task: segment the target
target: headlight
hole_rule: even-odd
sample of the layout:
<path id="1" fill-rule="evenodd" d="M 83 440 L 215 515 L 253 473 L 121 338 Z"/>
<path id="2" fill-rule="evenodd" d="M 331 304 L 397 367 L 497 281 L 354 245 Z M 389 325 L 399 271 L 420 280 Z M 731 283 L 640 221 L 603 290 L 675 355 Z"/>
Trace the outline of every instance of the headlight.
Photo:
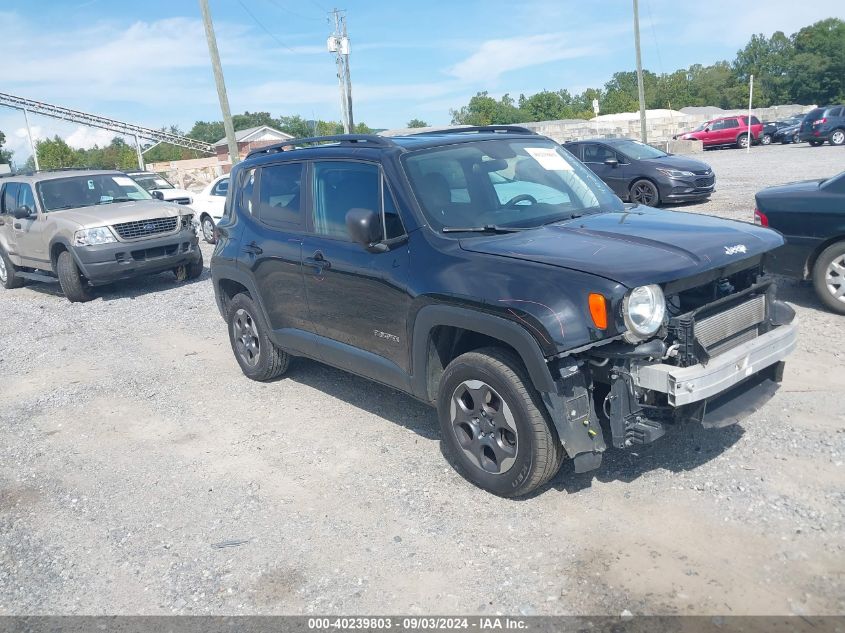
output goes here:
<path id="1" fill-rule="evenodd" d="M 180 216 L 181 218 L 181 225 L 184 229 L 192 224 L 193 214 L 187 214 Z"/>
<path id="2" fill-rule="evenodd" d="M 116 242 L 116 239 L 108 227 L 95 227 L 97 228 L 83 229 L 75 232 L 74 237 L 74 242 L 76 246 L 84 246 L 106 244 Z"/>
<path id="3" fill-rule="evenodd" d="M 658 171 L 672 178 L 690 177 L 695 175 L 692 172 L 665 168 L 657 168 L 657 172 Z"/>
<path id="4" fill-rule="evenodd" d="M 629 331 L 625 336 L 630 342 L 636 342 L 650 337 L 657 333 L 661 326 L 665 315 L 665 299 L 661 288 L 656 285 L 648 285 L 634 288 L 625 298 L 623 302 L 623 315 L 625 323 Z"/>

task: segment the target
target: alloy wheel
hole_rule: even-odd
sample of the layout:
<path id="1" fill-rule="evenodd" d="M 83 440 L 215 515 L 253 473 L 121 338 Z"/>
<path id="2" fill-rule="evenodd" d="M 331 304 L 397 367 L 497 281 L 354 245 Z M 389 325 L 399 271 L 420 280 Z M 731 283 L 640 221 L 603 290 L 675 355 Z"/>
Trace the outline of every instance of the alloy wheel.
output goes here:
<path id="1" fill-rule="evenodd" d="M 761 144 L 764 145 L 770 145 L 772 140 L 770 135 L 767 134 L 762 136 L 761 140 Z"/>
<path id="2" fill-rule="evenodd" d="M 825 277 L 825 283 L 828 290 L 835 299 L 840 302 L 845 303 L 845 254 L 835 257 L 828 266 Z"/>
<path id="3" fill-rule="evenodd" d="M 518 446 L 518 431 L 510 408 L 501 396 L 488 384 L 479 380 L 467 380 L 458 385 L 452 396 L 450 406 L 450 414 L 452 430 L 459 445 L 464 453 L 475 466 L 488 473 L 498 475 L 507 472 L 515 463 Z"/>
<path id="4" fill-rule="evenodd" d="M 748 147 L 749 140 L 747 135 L 742 135 L 738 140 L 738 144 L 741 149 L 744 149 Z"/>
<path id="5" fill-rule="evenodd" d="M 213 221 L 209 218 L 205 218 L 202 222 L 202 230 L 204 239 L 208 242 L 212 242 L 214 239 L 214 225 Z"/>
<path id="6" fill-rule="evenodd" d="M 834 145 L 842 145 L 845 141 L 845 133 L 841 130 L 836 130 L 831 136 L 831 143 Z"/>
<path id="7" fill-rule="evenodd" d="M 246 364 L 252 367 L 258 363 L 260 356 L 260 342 L 255 322 L 251 315 L 244 309 L 239 309 L 235 314 L 232 325 L 237 353 Z"/>
<path id="8" fill-rule="evenodd" d="M 632 187 L 631 196 L 635 202 L 639 203 L 646 206 L 651 206 L 656 203 L 658 196 L 656 189 L 650 182 L 638 182 Z"/>
<path id="9" fill-rule="evenodd" d="M 7 281 L 8 273 L 5 262 L 5 259 L 0 255 L 0 281 L 5 282 Z"/>

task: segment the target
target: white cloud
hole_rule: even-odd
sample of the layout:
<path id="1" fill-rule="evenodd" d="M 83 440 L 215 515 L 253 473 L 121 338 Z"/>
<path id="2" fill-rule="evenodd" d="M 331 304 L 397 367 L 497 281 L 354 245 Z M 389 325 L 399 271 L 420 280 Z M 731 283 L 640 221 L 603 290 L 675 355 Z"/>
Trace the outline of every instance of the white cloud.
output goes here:
<path id="1" fill-rule="evenodd" d="M 447 72 L 451 75 L 468 82 L 484 78 L 491 81 L 507 72 L 560 60 L 577 58 L 596 54 L 599 50 L 593 46 L 572 46 L 572 41 L 583 41 L 582 38 L 572 38 L 562 33 L 549 33 L 535 35 L 489 40 L 482 43 L 472 55 L 451 67 Z"/>
<path id="2" fill-rule="evenodd" d="M 74 148 L 90 149 L 96 145 L 101 147 L 109 144 L 116 135 L 112 132 L 102 129 L 83 126 L 77 126 L 77 128 L 65 138 L 66 143 Z"/>

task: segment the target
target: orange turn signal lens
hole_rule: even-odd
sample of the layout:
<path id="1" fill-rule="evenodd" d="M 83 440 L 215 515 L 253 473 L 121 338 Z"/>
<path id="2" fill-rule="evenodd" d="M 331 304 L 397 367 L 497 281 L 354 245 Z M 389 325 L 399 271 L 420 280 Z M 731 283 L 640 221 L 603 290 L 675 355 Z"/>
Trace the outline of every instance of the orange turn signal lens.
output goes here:
<path id="1" fill-rule="evenodd" d="M 603 330 L 607 329 L 607 305 L 605 297 L 603 295 L 596 293 L 590 293 L 588 302 L 591 316 L 594 324 L 598 329 Z"/>

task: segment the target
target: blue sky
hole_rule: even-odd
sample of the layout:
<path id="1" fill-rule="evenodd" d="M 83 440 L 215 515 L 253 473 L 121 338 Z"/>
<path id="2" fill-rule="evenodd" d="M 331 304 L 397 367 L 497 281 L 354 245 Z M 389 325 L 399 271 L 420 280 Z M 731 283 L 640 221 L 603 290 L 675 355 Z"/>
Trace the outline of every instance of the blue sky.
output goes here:
<path id="1" fill-rule="evenodd" d="M 634 69 L 631 0 L 578 1 L 566 0 L 465 0 L 391 1 L 345 0 L 352 48 L 351 64 L 355 118 L 374 127 L 401 127 L 414 116 L 435 124 L 449 123 L 449 109 L 463 105 L 478 90 L 487 90 L 496 96 L 566 88 L 573 92 L 603 84 L 615 70 Z M 4 0 L 0 9 L 5 54 L 0 69 L 0 91 L 155 127 L 177 123 L 187 131 L 195 120 L 221 118 L 196 0 L 145 0 L 141 3 L 109 0 Z M 325 49 L 331 0 L 210 0 L 233 112 L 267 110 L 274 115 L 300 114 L 307 118 L 340 119 L 334 59 Z M 754 32 L 792 31 L 827 16 L 845 17 L 845 5 L 828 1 L 806 0 L 797 13 L 792 2 L 773 0 L 739 3 L 732 0 L 640 0 L 641 32 L 645 68 L 659 72 L 733 57 Z M 112 134 L 33 116 L 34 133 L 42 137 L 60 134 L 76 147 L 108 142 Z M 21 113 L 0 108 L 0 127 L 20 162 L 29 155 Z"/>

